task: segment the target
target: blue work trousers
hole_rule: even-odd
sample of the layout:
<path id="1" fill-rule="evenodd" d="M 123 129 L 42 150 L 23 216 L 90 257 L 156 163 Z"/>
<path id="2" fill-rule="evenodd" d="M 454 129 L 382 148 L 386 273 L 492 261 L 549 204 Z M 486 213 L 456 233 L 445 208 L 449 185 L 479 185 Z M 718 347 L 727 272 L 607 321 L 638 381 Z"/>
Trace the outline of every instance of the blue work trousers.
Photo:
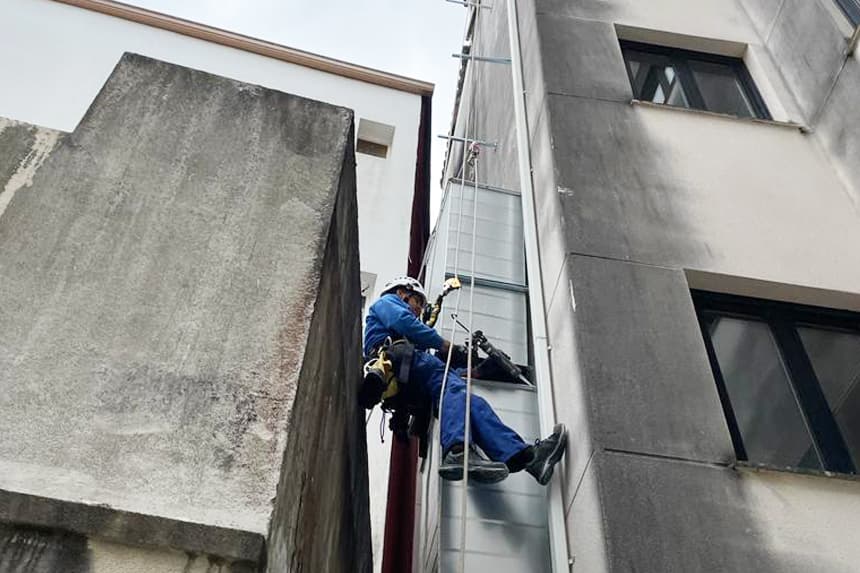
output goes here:
<path id="1" fill-rule="evenodd" d="M 470 433 L 471 441 L 482 449 L 492 460 L 504 462 L 528 446 L 517 433 L 503 423 L 486 400 L 474 394 L 471 396 Z M 457 443 L 464 443 L 466 383 L 453 369 L 449 372 L 440 417 L 442 451 L 445 452 Z M 438 407 L 445 371 L 445 363 L 438 358 L 425 352 L 416 351 L 413 356 L 409 379 L 411 384 L 416 384 L 421 390 L 425 397 L 433 401 L 434 409 Z"/>

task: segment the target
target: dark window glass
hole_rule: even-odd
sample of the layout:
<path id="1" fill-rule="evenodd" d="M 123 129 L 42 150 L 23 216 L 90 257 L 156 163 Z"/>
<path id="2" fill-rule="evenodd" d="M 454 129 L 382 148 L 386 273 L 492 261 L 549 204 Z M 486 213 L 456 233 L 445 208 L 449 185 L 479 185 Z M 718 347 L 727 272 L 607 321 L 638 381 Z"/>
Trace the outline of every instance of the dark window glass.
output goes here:
<path id="1" fill-rule="evenodd" d="M 860 25 L 860 0 L 836 0 L 837 3 L 854 26 Z"/>
<path id="2" fill-rule="evenodd" d="M 854 474 L 860 462 L 860 314 L 749 298 L 694 291 L 693 295 L 706 345 L 738 459 L 776 466 L 815 469 Z"/>
<path id="3" fill-rule="evenodd" d="M 711 337 L 729 398 L 734 407 L 735 417 L 750 459 L 776 465 L 821 469 L 821 463 L 816 454 L 809 458 L 805 455 L 814 448 L 812 439 L 791 386 L 790 379 L 768 326 L 764 323 L 726 317 L 716 317 L 711 326 Z"/>
<path id="4" fill-rule="evenodd" d="M 698 109 L 746 117 L 771 118 L 744 65 L 740 59 L 623 41 L 621 45 L 635 99 L 680 107 Z"/>
<path id="5" fill-rule="evenodd" d="M 855 466 L 860 465 L 860 335 L 855 334 L 809 327 L 799 327 L 798 331 L 817 377 L 820 383 L 829 408 L 843 436 Z"/>

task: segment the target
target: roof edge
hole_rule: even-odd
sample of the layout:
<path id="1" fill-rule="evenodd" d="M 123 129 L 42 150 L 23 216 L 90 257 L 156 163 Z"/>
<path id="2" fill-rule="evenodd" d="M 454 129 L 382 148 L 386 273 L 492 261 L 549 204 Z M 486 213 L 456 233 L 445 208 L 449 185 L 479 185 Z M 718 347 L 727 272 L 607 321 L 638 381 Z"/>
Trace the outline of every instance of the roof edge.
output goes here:
<path id="1" fill-rule="evenodd" d="M 423 96 L 433 94 L 434 84 L 346 62 L 202 24 L 111 0 L 53 0 L 53 1 L 100 13 L 244 51 L 375 85 Z"/>

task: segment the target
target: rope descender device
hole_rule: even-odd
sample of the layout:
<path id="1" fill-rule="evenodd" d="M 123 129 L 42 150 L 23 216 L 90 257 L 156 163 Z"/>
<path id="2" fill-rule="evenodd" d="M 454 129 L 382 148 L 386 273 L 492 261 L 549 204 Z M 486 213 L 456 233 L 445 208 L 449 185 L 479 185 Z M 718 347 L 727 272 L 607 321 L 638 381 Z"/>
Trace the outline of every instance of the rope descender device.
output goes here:
<path id="1" fill-rule="evenodd" d="M 469 146 L 469 154 L 467 159 L 467 163 L 471 166 L 474 166 L 475 161 L 477 160 L 480 154 L 481 150 L 481 146 L 476 142 L 472 142 Z"/>
<path id="2" fill-rule="evenodd" d="M 431 327 L 435 326 L 441 311 L 443 299 L 452 291 L 460 289 L 462 285 L 458 277 L 454 276 L 446 280 L 440 293 L 433 304 L 426 306 L 422 314 L 422 322 Z"/>

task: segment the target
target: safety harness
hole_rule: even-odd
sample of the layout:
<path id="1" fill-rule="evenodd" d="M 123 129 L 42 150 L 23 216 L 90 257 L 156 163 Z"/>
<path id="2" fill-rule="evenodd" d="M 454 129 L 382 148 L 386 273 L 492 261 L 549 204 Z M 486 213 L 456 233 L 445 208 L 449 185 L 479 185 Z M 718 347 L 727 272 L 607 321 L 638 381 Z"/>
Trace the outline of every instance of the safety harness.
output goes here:
<path id="1" fill-rule="evenodd" d="M 366 409 L 371 409 L 379 403 L 384 413 L 391 413 L 390 427 L 395 436 L 405 439 L 411 435 L 419 438 L 419 456 L 425 459 L 429 446 L 429 430 L 433 413 L 431 401 L 421 396 L 419 389 L 410 384 L 410 372 L 415 346 L 406 339 L 389 337 L 381 344 L 372 350 L 364 365 L 363 378 L 359 392 L 359 403 Z M 420 320 L 432 328 L 435 324 L 440 314 L 443 299 L 452 291 L 461 288 L 461 283 L 457 277 L 452 277 L 445 281 L 441 292 L 434 303 L 426 305 Z"/>

